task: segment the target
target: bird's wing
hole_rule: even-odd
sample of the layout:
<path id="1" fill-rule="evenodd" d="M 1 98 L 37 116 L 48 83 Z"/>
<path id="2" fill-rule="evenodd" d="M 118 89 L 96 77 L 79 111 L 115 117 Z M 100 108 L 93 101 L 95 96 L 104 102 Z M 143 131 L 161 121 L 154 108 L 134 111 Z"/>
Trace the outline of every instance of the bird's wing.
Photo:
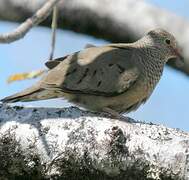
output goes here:
<path id="1" fill-rule="evenodd" d="M 123 48 L 118 46 L 112 46 L 108 46 L 98 47 L 94 47 L 88 48 L 76 53 L 69 56 L 56 66 L 56 67 L 49 71 L 44 81 L 44 85 L 48 88 L 55 88 L 64 92 L 82 94 L 90 94 L 102 96 L 114 96 L 122 93 L 129 89 L 136 81 L 139 76 L 139 71 L 135 64 L 134 57 L 135 59 L 135 54 L 133 49 L 128 47 Z"/>
<path id="2" fill-rule="evenodd" d="M 46 67 L 50 69 L 53 69 L 55 67 L 69 56 L 67 54 L 66 56 L 58 58 L 54 60 L 50 60 L 45 63 Z M 87 49 L 85 48 L 97 47 L 94 45 L 90 44 L 86 44 L 84 48 Z"/>
<path id="3" fill-rule="evenodd" d="M 85 48 L 97 47 L 95 45 L 91 44 L 87 43 L 89 44 L 86 44 L 84 48 L 87 49 Z"/>
<path id="4" fill-rule="evenodd" d="M 58 58 L 54 60 L 50 60 L 45 63 L 46 67 L 50 69 L 53 69 L 55 67 L 69 56 L 67 54 L 66 56 L 59 58 Z"/>

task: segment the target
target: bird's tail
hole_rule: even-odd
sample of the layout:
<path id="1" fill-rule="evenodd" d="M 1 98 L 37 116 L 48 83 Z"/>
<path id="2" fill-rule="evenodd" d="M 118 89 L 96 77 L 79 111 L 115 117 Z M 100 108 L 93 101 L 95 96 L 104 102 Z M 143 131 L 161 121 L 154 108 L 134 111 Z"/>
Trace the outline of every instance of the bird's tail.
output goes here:
<path id="1" fill-rule="evenodd" d="M 33 86 L 31 87 L 26 89 L 20 92 L 10 96 L 6 97 L 5 98 L 0 100 L 1 102 L 5 103 L 9 103 L 20 102 L 18 101 L 22 102 L 26 102 L 33 101 L 49 99 L 58 97 L 57 96 L 56 93 L 52 92 L 54 91 L 50 91 L 47 89 L 42 88 L 39 86 Z"/>

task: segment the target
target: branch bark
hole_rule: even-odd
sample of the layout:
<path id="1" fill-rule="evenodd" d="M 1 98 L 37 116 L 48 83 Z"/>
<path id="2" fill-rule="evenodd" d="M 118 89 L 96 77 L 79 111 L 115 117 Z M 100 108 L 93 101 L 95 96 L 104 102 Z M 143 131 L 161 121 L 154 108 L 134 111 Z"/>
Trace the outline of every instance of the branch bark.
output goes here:
<path id="1" fill-rule="evenodd" d="M 60 19 L 59 20 L 59 27 L 70 29 L 74 31 L 92 35 L 97 37 L 106 39 L 110 41 L 117 42 L 130 42 L 135 40 L 140 37 L 146 32 L 156 27 L 161 27 L 166 29 L 174 34 L 178 40 L 181 46 L 185 60 L 185 65 L 180 65 L 175 61 L 170 61 L 172 62 L 171 66 L 189 75 L 189 40 L 189 22 L 182 18 L 170 12 L 164 10 L 158 7 L 156 7 L 147 3 L 143 0 L 116 0 L 118 1 L 110 0 L 81 0 L 62 0 L 59 4 Z M 46 0 L 34 1 L 36 0 L 25 0 L 21 1 L 15 0 L 0 0 L 0 18 L 6 20 L 18 21 L 22 21 L 36 12 Z M 50 21 L 49 19 L 43 24 L 50 26 Z"/>
<path id="2" fill-rule="evenodd" d="M 27 179 L 50 179 L 54 178 L 59 179 L 93 179 L 104 180 L 112 179 L 116 180 L 129 179 L 134 180 L 139 179 L 178 179 L 187 180 L 189 177 L 189 134 L 175 129 L 170 129 L 160 125 L 147 124 L 141 123 L 129 123 L 111 119 L 104 118 L 92 113 L 80 110 L 75 107 L 61 109 L 49 108 L 36 108 L 12 107 L 0 104 L 1 125 L 0 130 L 0 177 L 3 179 L 14 179 L 18 178 Z"/>

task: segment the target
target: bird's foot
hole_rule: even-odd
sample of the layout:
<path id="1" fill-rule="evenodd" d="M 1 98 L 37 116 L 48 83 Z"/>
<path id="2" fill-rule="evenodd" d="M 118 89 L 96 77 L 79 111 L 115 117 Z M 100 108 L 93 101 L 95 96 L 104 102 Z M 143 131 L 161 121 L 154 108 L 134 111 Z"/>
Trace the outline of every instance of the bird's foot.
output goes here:
<path id="1" fill-rule="evenodd" d="M 121 114 L 120 114 L 114 110 L 110 108 L 105 108 L 103 109 L 104 113 L 103 111 L 102 116 L 104 116 L 110 118 L 116 119 L 126 122 L 132 123 L 137 122 L 132 119 L 128 117 L 124 116 Z"/>

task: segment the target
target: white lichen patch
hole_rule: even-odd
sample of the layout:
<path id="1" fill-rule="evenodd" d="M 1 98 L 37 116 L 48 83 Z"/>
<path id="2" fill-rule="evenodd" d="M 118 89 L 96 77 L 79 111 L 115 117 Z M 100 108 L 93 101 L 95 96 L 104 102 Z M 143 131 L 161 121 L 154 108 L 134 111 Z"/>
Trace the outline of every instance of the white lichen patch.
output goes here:
<path id="1" fill-rule="evenodd" d="M 189 149 L 189 135 L 184 132 L 158 125 L 153 125 L 142 123 L 131 123 L 105 118 L 89 112 L 83 111 L 73 107 L 64 109 L 48 108 L 30 108 L 12 107 L 1 105 L 0 110 L 1 117 L 0 136 L 0 149 L 9 147 L 11 156 L 7 158 L 13 165 L 15 172 L 23 172 L 11 161 L 15 158 L 14 162 L 20 159 L 19 163 L 26 169 L 34 169 L 27 173 L 31 173 L 36 171 L 35 166 L 40 172 L 42 177 L 51 177 L 55 176 L 66 177 L 71 176 L 68 172 L 73 171 L 81 174 L 86 173 L 89 175 L 94 173 L 101 174 L 105 177 L 123 177 L 127 179 L 129 176 L 136 177 L 159 179 L 163 177 L 188 179 Z M 1 164 L 0 160 L 0 166 L 4 167 L 6 164 Z M 6 153 L 3 149 L 1 153 Z M 4 156 L 10 156 L 7 154 Z"/>

